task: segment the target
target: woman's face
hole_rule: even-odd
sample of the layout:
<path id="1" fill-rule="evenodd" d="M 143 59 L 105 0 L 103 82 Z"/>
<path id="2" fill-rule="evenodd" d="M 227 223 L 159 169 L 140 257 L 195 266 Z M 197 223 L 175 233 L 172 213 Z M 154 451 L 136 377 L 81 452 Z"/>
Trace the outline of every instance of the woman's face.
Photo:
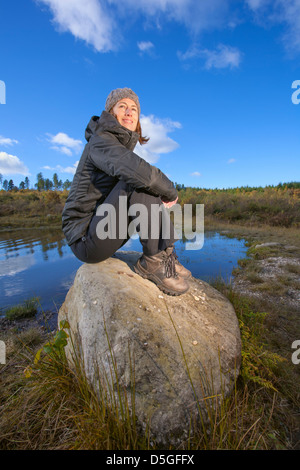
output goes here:
<path id="1" fill-rule="evenodd" d="M 116 103 L 112 110 L 118 121 L 121 125 L 132 131 L 136 131 L 137 124 L 139 119 L 138 110 L 136 103 L 132 100 L 128 98 L 125 98 Z"/>

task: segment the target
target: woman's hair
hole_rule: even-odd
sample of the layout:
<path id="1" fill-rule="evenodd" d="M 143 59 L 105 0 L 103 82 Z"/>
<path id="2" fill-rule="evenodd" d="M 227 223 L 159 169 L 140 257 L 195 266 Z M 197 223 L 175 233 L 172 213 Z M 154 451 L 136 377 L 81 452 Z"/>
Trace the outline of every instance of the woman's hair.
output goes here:
<path id="1" fill-rule="evenodd" d="M 141 127 L 140 120 L 138 120 L 136 131 L 139 135 L 139 142 L 141 145 L 146 144 L 149 140 L 150 138 L 142 136 L 142 131 Z"/>
<path id="2" fill-rule="evenodd" d="M 142 145 L 146 144 L 149 140 L 151 138 L 149 138 L 142 136 L 142 131 L 141 127 L 140 120 L 138 120 L 136 131 L 139 135 L 139 143 Z M 110 113 L 111 114 L 117 119 L 117 117 L 111 108 Z"/>

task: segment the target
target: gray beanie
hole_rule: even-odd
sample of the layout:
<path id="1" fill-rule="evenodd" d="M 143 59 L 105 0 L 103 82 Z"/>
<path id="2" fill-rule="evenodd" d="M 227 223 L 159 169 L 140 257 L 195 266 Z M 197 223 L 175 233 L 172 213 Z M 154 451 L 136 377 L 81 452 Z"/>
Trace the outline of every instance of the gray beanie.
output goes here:
<path id="1" fill-rule="evenodd" d="M 108 95 L 105 106 L 105 111 L 109 112 L 114 106 L 117 102 L 121 100 L 121 99 L 128 98 L 134 101 L 138 108 L 138 112 L 140 116 L 140 105 L 138 96 L 129 88 L 117 88 L 119 89 L 112 90 L 110 94 Z"/>

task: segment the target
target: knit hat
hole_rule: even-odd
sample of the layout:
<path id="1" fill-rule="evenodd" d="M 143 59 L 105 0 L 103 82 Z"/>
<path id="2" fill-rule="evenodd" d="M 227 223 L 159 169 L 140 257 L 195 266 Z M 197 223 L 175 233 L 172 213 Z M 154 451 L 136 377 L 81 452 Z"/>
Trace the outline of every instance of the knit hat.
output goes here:
<path id="1" fill-rule="evenodd" d="M 140 105 L 138 96 L 129 88 L 117 88 L 119 89 L 112 90 L 110 94 L 108 95 L 105 106 L 105 111 L 109 112 L 114 106 L 117 102 L 125 98 L 129 98 L 135 102 L 138 108 L 139 116 L 140 114 Z"/>

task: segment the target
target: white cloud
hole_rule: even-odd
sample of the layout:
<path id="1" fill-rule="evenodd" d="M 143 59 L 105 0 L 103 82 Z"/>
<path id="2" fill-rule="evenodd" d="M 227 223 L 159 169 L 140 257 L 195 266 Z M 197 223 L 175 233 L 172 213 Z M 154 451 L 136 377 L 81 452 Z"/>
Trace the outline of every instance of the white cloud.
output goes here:
<path id="1" fill-rule="evenodd" d="M 287 49 L 292 50 L 300 51 L 300 0 L 277 0 L 278 12 L 276 18 L 279 22 L 283 21 L 288 27 L 287 33 L 283 36 L 284 44 Z"/>
<path id="2" fill-rule="evenodd" d="M 208 69 L 213 68 L 225 68 L 229 67 L 231 68 L 238 67 L 240 63 L 241 59 L 241 55 L 240 51 L 236 48 L 224 45 L 219 45 L 217 49 L 213 51 L 207 50 L 203 50 L 202 52 L 206 59 L 205 67 Z"/>
<path id="3" fill-rule="evenodd" d="M 68 148 L 64 146 L 51 146 L 52 149 L 60 152 L 66 154 L 64 155 L 72 156 L 72 151 Z"/>
<path id="4" fill-rule="evenodd" d="M 155 55 L 155 48 L 154 44 L 150 41 L 142 41 L 137 43 L 138 48 L 140 52 L 140 55 L 142 55 L 146 54 L 152 57 L 156 56 Z"/>
<path id="5" fill-rule="evenodd" d="M 142 41 L 137 43 L 138 47 L 141 52 L 148 52 L 154 48 L 154 44 L 152 42 L 148 41 Z"/>
<path id="6" fill-rule="evenodd" d="M 283 36 L 284 44 L 288 50 L 300 50 L 300 0 L 245 0 L 235 7 L 233 0 L 138 0 L 84 0 L 35 0 L 38 4 L 47 6 L 51 13 L 53 22 L 60 32 L 69 32 L 77 39 L 82 40 L 99 52 L 106 52 L 118 49 L 126 39 L 126 28 L 133 26 L 135 22 L 142 21 L 148 26 L 152 22 L 155 27 L 162 29 L 165 23 L 175 22 L 184 26 L 194 41 L 202 33 L 206 31 L 213 31 L 233 27 L 239 22 L 239 18 L 243 15 L 243 6 L 247 6 L 262 26 L 269 22 L 273 24 L 285 24 L 287 32 Z M 226 46 L 221 46 L 220 50 L 213 51 L 205 49 L 198 50 L 206 60 L 206 68 L 238 67 L 241 57 L 239 50 Z M 139 42 L 142 52 L 154 52 L 150 41 Z M 187 60 L 188 56 L 197 53 L 197 48 L 181 55 L 181 58 Z M 130 16 L 130 26 L 127 20 Z"/>
<path id="7" fill-rule="evenodd" d="M 231 158 L 226 162 L 229 164 L 231 164 L 235 162 L 237 160 L 233 158 Z"/>
<path id="8" fill-rule="evenodd" d="M 55 135 L 47 134 L 49 138 L 48 141 L 52 144 L 51 148 L 65 154 L 69 156 L 72 156 L 73 152 L 77 153 L 81 151 L 82 147 L 82 142 L 79 140 L 74 139 L 68 136 L 67 134 L 61 132 Z"/>
<path id="9" fill-rule="evenodd" d="M 64 173 L 68 173 L 74 175 L 76 171 L 77 165 L 78 167 L 79 160 L 72 165 L 74 166 L 63 167 L 59 165 L 56 165 L 56 167 L 44 166 L 45 167 L 41 167 L 46 170 L 50 170 L 59 172 Z"/>
<path id="10" fill-rule="evenodd" d="M 183 53 L 180 51 L 177 52 L 177 55 L 180 60 L 184 61 L 196 58 L 201 57 L 201 51 L 198 46 L 194 45 L 193 45 L 184 53 Z"/>
<path id="11" fill-rule="evenodd" d="M 117 49 L 123 43 L 122 30 L 126 30 L 127 19 L 130 15 L 131 22 L 143 20 L 151 21 L 160 29 L 163 22 L 174 21 L 183 25 L 193 36 L 203 31 L 216 29 L 227 25 L 230 17 L 229 12 L 230 0 L 138 0 L 90 0 L 40 0 L 36 0 L 37 3 L 48 6 L 53 16 L 53 22 L 60 32 L 70 32 L 76 38 L 82 40 L 91 45 L 99 52 L 105 52 Z"/>
<path id="12" fill-rule="evenodd" d="M 196 171 L 192 173 L 189 175 L 198 177 L 202 176 L 200 172 Z"/>
<path id="13" fill-rule="evenodd" d="M 6 138 L 2 136 L 0 136 L 0 145 L 7 146 L 11 146 L 15 144 L 18 144 L 18 141 L 14 139 Z"/>
<path id="14" fill-rule="evenodd" d="M 248 6 L 256 15 L 261 24 L 265 25 L 267 21 L 270 24 L 284 24 L 286 27 L 286 33 L 282 35 L 283 42 L 287 50 L 300 52 L 300 0 L 245 0 Z"/>
<path id="15" fill-rule="evenodd" d="M 24 175 L 28 175 L 30 174 L 28 169 L 20 159 L 16 156 L 8 154 L 5 152 L 0 152 L 0 173 L 3 175 L 19 174 Z"/>
<path id="16" fill-rule="evenodd" d="M 216 69 L 227 68 L 234 68 L 239 67 L 242 57 L 242 53 L 236 48 L 222 44 L 220 44 L 215 50 L 201 49 L 198 46 L 194 45 L 184 53 L 178 51 L 178 57 L 183 61 L 185 61 L 197 58 L 204 59 L 205 61 L 204 67 L 207 69 L 218 68 Z"/>
<path id="17" fill-rule="evenodd" d="M 150 138 L 149 142 L 142 146 L 138 143 L 135 149 L 135 153 L 136 153 L 148 162 L 152 164 L 157 162 L 161 154 L 171 152 L 178 148 L 179 144 L 167 135 L 168 133 L 181 128 L 181 123 L 167 119 L 160 119 L 152 115 L 147 116 L 141 115 L 141 126 L 143 135 Z"/>
<path id="18" fill-rule="evenodd" d="M 140 13 L 148 18 L 153 20 L 155 25 L 161 25 L 163 21 L 175 21 L 181 23 L 193 34 L 197 34 L 202 31 L 219 27 L 225 23 L 229 5 L 228 0 L 139 0 L 138 2 L 135 0 L 110 0 L 110 4 L 114 5 L 118 10 L 119 14 L 126 17 L 129 13 L 134 14 Z"/>
<path id="19" fill-rule="evenodd" d="M 99 0 L 36 0 L 39 3 L 47 5 L 50 9 L 53 16 L 53 20 L 60 32 L 71 32 L 75 38 L 83 40 L 88 44 L 93 46 L 99 52 L 105 52 L 116 49 L 116 39 L 118 34 L 113 15 L 108 13 L 104 6 L 104 2 Z"/>
<path id="20" fill-rule="evenodd" d="M 248 3 L 249 8 L 255 11 L 262 8 L 266 6 L 270 3 L 270 0 L 246 0 L 247 5 Z"/>

